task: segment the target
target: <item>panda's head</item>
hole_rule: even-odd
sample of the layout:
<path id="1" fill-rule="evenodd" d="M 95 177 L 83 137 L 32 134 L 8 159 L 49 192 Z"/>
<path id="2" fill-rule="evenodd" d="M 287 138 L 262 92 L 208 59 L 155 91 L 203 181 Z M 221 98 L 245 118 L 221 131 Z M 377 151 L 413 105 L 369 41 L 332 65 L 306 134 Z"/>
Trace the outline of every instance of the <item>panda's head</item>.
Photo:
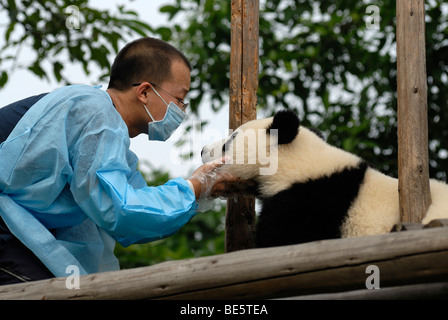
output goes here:
<path id="1" fill-rule="evenodd" d="M 283 145 L 290 144 L 298 135 L 300 124 L 298 117 L 292 111 L 281 111 L 271 118 L 254 120 L 246 123 L 238 128 L 230 134 L 227 138 L 205 146 L 202 151 L 202 160 L 205 162 L 217 159 L 223 156 L 226 156 L 231 159 L 230 164 L 226 166 L 226 170 L 230 170 L 235 174 L 244 179 L 253 179 L 260 175 L 270 174 L 275 174 L 278 168 L 278 149 L 279 145 Z M 268 168 L 273 169 L 268 172 Z"/>
<path id="2" fill-rule="evenodd" d="M 202 151 L 202 161 L 206 162 L 226 156 L 231 159 L 230 163 L 222 167 L 222 169 L 244 180 L 254 180 L 259 184 L 258 192 L 259 196 L 270 196 L 288 188 L 294 183 L 303 182 L 329 174 L 352 162 L 348 159 L 340 160 L 339 151 L 344 151 L 332 147 L 326 143 L 318 131 L 308 129 L 300 125 L 300 120 L 293 111 L 280 111 L 270 118 L 253 120 L 244 124 L 231 133 L 227 138 L 205 146 Z"/>

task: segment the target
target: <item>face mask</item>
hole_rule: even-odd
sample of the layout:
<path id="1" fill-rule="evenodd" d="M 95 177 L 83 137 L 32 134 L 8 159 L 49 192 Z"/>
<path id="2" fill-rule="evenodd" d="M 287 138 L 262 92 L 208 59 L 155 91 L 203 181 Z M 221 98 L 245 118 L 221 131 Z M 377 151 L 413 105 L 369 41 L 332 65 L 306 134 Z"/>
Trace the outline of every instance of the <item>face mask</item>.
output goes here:
<path id="1" fill-rule="evenodd" d="M 159 121 L 155 121 L 147 108 L 143 103 L 146 111 L 152 120 L 153 121 L 148 123 L 148 139 L 151 140 L 166 141 L 172 134 L 180 125 L 186 115 L 177 105 L 172 102 L 171 101 L 168 105 L 163 98 L 152 88 L 154 92 L 158 95 L 167 106 L 167 110 L 163 119 Z"/>

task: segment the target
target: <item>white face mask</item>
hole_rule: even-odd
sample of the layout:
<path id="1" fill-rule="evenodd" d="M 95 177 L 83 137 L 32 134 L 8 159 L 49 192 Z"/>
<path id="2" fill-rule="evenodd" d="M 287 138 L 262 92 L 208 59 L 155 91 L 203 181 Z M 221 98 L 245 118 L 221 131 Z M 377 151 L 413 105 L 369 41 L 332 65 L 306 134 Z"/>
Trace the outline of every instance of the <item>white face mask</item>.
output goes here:
<path id="1" fill-rule="evenodd" d="M 172 134 L 180 125 L 186 115 L 175 103 L 171 102 L 169 104 L 160 96 L 156 90 L 152 86 L 152 89 L 157 95 L 167 106 L 167 110 L 162 120 L 156 122 L 147 108 L 143 103 L 143 105 L 146 111 L 152 120 L 153 121 L 148 123 L 148 139 L 151 140 L 166 141 Z"/>

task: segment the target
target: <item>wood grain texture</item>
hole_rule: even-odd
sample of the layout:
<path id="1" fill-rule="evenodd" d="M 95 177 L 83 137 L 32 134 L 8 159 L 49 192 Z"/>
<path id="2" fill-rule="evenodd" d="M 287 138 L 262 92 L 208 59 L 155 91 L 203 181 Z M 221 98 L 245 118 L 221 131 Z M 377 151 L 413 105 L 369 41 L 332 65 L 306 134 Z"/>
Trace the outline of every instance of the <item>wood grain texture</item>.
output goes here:
<path id="1" fill-rule="evenodd" d="M 243 124 L 251 120 L 256 119 L 256 111 L 258 83 L 259 39 L 259 0 L 253 0 L 244 1 L 240 0 L 232 0 L 231 7 L 231 48 L 229 98 L 229 128 L 234 130 Z M 226 252 L 230 252 L 253 247 L 253 232 L 255 224 L 255 198 L 250 198 L 238 197 L 236 200 L 232 199 L 227 201 L 226 224 Z"/>
<path id="2" fill-rule="evenodd" d="M 398 153 L 400 213 L 402 222 L 420 222 L 431 202 L 429 179 L 428 150 L 427 98 L 427 87 L 425 45 L 425 12 L 423 0 L 397 0 L 397 28 L 396 32 L 397 42 L 398 117 Z"/>
<path id="3" fill-rule="evenodd" d="M 192 299 L 256 299 L 277 298 L 358 290 L 366 290 L 366 266 L 375 265 L 379 267 L 381 288 L 434 283 L 448 281 L 448 239 L 446 226 L 426 229 L 391 233 L 385 235 L 320 241 L 297 245 L 260 249 L 251 249 L 202 258 L 166 262 L 147 267 L 81 276 L 79 289 L 68 290 L 65 285 L 66 278 L 60 278 L 0 287 L 0 299 Z"/>

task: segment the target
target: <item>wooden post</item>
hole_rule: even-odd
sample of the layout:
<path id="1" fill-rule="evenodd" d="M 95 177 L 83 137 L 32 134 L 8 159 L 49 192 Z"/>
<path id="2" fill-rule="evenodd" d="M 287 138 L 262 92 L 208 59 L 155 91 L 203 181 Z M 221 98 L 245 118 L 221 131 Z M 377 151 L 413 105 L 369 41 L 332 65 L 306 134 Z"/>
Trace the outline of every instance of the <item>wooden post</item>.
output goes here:
<path id="1" fill-rule="evenodd" d="M 398 92 L 398 156 L 400 213 L 402 222 L 420 222 L 431 202 L 429 179 L 428 152 L 427 96 L 427 86 L 425 48 L 425 0 L 397 0 L 396 5 L 397 27 L 396 31 L 397 45 L 397 70 Z"/>
<path id="2" fill-rule="evenodd" d="M 230 96 L 229 119 L 229 129 L 235 129 L 244 123 L 256 118 L 256 107 L 257 99 L 256 95 L 258 87 L 258 60 L 259 0 L 232 0 L 231 5 L 231 50 L 230 73 L 230 83 L 229 90 Z M 226 225 L 226 251 L 229 252 L 253 247 L 253 242 L 252 235 L 255 222 L 255 200 L 241 197 L 235 200 L 232 199 L 227 202 Z"/>

